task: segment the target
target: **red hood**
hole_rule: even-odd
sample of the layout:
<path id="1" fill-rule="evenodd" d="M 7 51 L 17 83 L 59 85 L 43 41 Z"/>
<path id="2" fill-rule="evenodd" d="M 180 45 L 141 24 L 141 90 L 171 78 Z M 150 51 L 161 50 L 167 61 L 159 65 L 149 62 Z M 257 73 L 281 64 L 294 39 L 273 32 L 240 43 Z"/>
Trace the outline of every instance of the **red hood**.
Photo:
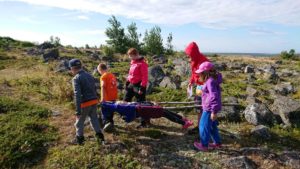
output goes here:
<path id="1" fill-rule="evenodd" d="M 202 54 L 199 50 L 198 45 L 194 42 L 192 42 L 186 47 L 185 52 L 191 59 L 191 69 L 192 73 L 190 81 L 192 83 L 196 83 L 201 84 L 199 83 L 198 82 L 198 76 L 195 72 L 202 63 L 206 61 L 210 61 L 206 58 L 206 56 Z"/>
<path id="2" fill-rule="evenodd" d="M 186 47 L 185 52 L 191 59 L 191 63 L 192 69 L 197 69 L 200 64 L 206 61 L 208 61 L 208 60 L 199 50 L 198 45 L 194 42 L 192 42 Z"/>

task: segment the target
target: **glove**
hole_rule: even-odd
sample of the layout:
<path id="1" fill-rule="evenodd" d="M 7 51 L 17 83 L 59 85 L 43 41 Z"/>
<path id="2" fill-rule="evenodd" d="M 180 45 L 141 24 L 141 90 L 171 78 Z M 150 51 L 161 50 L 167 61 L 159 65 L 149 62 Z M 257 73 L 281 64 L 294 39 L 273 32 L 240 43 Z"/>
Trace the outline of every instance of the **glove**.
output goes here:
<path id="1" fill-rule="evenodd" d="M 138 92 L 139 95 L 142 95 L 145 91 L 146 93 L 146 87 L 141 86 Z"/>

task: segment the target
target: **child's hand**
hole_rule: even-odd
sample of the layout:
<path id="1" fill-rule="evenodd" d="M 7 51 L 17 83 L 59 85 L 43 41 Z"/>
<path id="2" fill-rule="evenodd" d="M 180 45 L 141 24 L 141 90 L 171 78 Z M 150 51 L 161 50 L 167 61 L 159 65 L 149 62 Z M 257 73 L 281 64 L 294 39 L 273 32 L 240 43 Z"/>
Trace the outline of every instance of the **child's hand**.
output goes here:
<path id="1" fill-rule="evenodd" d="M 217 119 L 217 114 L 213 113 L 211 113 L 211 120 L 214 121 Z"/>
<path id="2" fill-rule="evenodd" d="M 139 95 L 142 95 L 143 93 L 140 89 L 138 92 Z"/>

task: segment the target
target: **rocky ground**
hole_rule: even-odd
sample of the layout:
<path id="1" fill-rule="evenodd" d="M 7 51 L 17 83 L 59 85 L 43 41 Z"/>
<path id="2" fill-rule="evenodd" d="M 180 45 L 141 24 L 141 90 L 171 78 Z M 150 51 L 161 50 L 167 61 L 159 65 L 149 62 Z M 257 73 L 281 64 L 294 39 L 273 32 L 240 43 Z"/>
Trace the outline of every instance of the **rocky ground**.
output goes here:
<path id="1" fill-rule="evenodd" d="M 128 58 L 119 55 L 109 58 L 101 55 L 101 51 L 93 50 L 55 48 L 46 44 L 30 48 L 13 48 L 0 51 L 0 96 L 22 100 L 42 106 L 51 110 L 51 116 L 48 123 L 57 129 L 58 138 L 49 144 L 47 154 L 44 159 L 33 164 L 23 165 L 24 168 L 30 167 L 41 168 L 180 168 L 300 168 L 300 106 L 299 102 L 300 96 L 300 61 L 282 60 L 276 57 L 268 58 L 262 57 L 229 56 L 209 57 L 224 77 L 224 82 L 222 86 L 223 103 L 235 103 L 237 106 L 224 106 L 219 115 L 220 123 L 220 131 L 224 146 L 220 149 L 207 152 L 198 152 L 193 147 L 193 142 L 198 139 L 198 135 L 190 135 L 178 125 L 162 118 L 153 120 L 151 128 L 137 129 L 138 121 L 127 124 L 118 116 L 116 116 L 116 130 L 112 133 L 105 133 L 108 144 L 99 147 L 95 142 L 91 128 L 87 126 L 86 131 L 87 143 L 83 146 L 75 146 L 69 144 L 74 134 L 74 124 L 72 97 L 72 91 L 70 83 L 71 76 L 67 73 L 67 64 L 69 59 L 76 57 L 82 59 L 88 71 L 92 73 L 99 62 L 105 62 L 109 64 L 112 72 L 118 76 L 120 93 L 121 98 L 124 79 L 129 67 Z M 188 101 L 186 94 L 187 79 L 190 73 L 189 65 L 185 56 L 179 53 L 175 56 L 161 56 L 147 57 L 149 65 L 149 82 L 147 99 L 153 101 Z M 196 123 L 197 115 L 193 109 L 177 112 L 195 121 Z M 2 151 L 0 155 L 4 158 Z M 95 77 L 100 76 L 95 73 Z"/>

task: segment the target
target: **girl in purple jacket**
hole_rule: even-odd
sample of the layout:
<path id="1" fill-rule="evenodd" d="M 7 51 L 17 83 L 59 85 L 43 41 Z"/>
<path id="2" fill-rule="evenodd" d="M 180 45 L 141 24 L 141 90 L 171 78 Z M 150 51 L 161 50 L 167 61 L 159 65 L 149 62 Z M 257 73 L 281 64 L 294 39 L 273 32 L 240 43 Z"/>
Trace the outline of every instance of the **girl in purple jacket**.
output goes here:
<path id="1" fill-rule="evenodd" d="M 199 124 L 200 142 L 194 142 L 194 146 L 201 151 L 207 151 L 209 147 L 212 148 L 221 148 L 221 142 L 218 127 L 217 114 L 221 109 L 221 89 L 220 85 L 222 82 L 222 75 L 215 70 L 213 64 L 209 62 L 205 62 L 201 64 L 196 72 L 199 76 L 200 81 L 204 82 L 202 89 L 202 104 L 203 112 Z M 212 136 L 213 143 L 208 143 Z"/>

